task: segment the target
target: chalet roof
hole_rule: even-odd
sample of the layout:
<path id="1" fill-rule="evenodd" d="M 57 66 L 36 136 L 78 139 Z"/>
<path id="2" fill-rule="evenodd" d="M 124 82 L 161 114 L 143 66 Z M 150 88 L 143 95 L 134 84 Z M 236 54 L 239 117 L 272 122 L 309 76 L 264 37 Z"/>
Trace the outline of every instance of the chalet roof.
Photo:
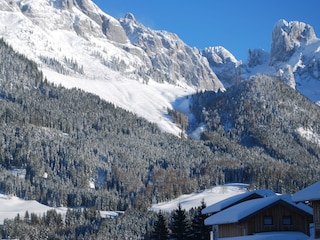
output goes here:
<path id="1" fill-rule="evenodd" d="M 273 191 L 269 190 L 256 190 L 247 192 L 237 195 L 236 195 L 211 205 L 207 207 L 202 210 L 202 214 L 215 213 L 222 211 L 222 210 L 239 203 L 249 198 L 254 195 L 257 195 L 256 199 L 257 198 L 262 198 L 272 196 L 276 195 L 275 194 Z"/>
<path id="2" fill-rule="evenodd" d="M 235 205 L 219 212 L 205 219 L 205 225 L 216 225 L 234 223 L 238 222 L 251 215 L 265 208 L 274 204 L 279 201 L 283 201 L 300 210 L 308 214 L 313 215 L 312 208 L 306 205 L 301 203 L 296 205 L 292 200 L 291 195 L 275 195 L 268 197 L 255 199 L 246 201 Z"/>
<path id="3" fill-rule="evenodd" d="M 317 182 L 299 191 L 292 196 L 293 201 L 297 202 L 310 201 L 320 200 L 320 181 Z"/>

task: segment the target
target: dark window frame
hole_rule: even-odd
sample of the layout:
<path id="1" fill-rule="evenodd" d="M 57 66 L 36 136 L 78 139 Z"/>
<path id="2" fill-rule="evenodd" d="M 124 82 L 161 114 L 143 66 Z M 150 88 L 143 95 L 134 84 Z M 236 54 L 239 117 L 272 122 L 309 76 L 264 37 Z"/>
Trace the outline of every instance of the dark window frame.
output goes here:
<path id="1" fill-rule="evenodd" d="M 282 224 L 288 226 L 289 226 L 293 225 L 292 220 L 292 216 L 286 215 L 287 216 L 283 216 L 282 219 Z"/>
<path id="2" fill-rule="evenodd" d="M 263 220 L 263 224 L 266 226 L 270 226 L 274 225 L 273 218 L 273 216 L 264 216 Z"/>

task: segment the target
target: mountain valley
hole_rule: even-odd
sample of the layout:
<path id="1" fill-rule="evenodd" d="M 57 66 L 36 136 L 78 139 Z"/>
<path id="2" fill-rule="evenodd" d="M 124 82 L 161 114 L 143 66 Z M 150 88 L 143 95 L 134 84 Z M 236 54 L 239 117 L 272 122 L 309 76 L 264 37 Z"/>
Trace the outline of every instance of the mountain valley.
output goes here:
<path id="1" fill-rule="evenodd" d="M 179 196 L 231 182 L 247 183 L 250 189 L 270 189 L 279 193 L 292 193 L 318 180 L 320 172 L 319 164 L 320 154 L 320 110 L 318 104 L 320 97 L 320 42 L 311 26 L 305 23 L 280 20 L 276 23 L 272 33 L 271 53 L 256 48 L 248 51 L 248 60 L 244 63 L 222 46 L 209 47 L 201 50 L 186 45 L 176 34 L 149 28 L 139 23 L 130 12 L 118 20 L 105 13 L 90 0 L 0 0 L 0 101 L 0 192 L 29 200 L 35 200 L 51 207 L 87 208 L 93 210 L 67 228 L 53 228 L 46 233 L 36 230 L 37 236 L 64 239 L 84 238 L 85 234 L 101 239 L 107 236 L 112 239 L 131 237 L 136 239 L 149 237 L 155 215 L 148 210 L 151 205 L 170 200 Z M 105 221 L 94 215 L 96 210 L 126 212 L 115 221 L 109 220 Z M 17 221 L 8 220 L 0 230 L 3 238 L 22 236 L 12 230 Z M 31 235 L 32 225 L 27 222 L 22 224 Z M 75 217 L 78 211 L 67 216 Z M 52 213 L 54 219 L 60 218 Z M 22 177 L 16 172 L 23 172 Z"/>

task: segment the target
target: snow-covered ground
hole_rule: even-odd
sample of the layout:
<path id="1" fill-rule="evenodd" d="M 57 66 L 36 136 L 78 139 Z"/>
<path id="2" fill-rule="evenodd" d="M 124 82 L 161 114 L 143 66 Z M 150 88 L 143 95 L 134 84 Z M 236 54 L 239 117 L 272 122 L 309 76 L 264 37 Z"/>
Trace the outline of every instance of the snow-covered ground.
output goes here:
<path id="1" fill-rule="evenodd" d="M 319 134 L 315 133 L 312 128 L 307 128 L 299 127 L 297 130 L 298 134 L 299 134 L 307 140 L 314 143 L 319 144 L 320 144 L 320 138 Z"/>
<path id="2" fill-rule="evenodd" d="M 180 203 L 182 209 L 189 210 L 189 209 L 197 207 L 201 205 L 201 201 L 203 200 L 207 206 L 213 204 L 230 197 L 246 192 L 248 185 L 244 184 L 227 184 L 225 185 L 212 187 L 211 189 L 207 189 L 200 192 L 191 194 L 183 195 L 173 200 L 166 202 L 155 204 L 149 210 L 156 211 L 161 211 L 170 212 L 173 210 L 177 209 Z"/>
<path id="3" fill-rule="evenodd" d="M 10 196 L 2 194 L 0 194 L 0 224 L 3 224 L 3 221 L 8 218 L 8 219 L 12 219 L 17 216 L 18 213 L 22 219 L 25 215 L 26 211 L 30 213 L 34 213 L 41 216 L 41 215 L 49 210 L 51 210 L 54 208 L 51 208 L 38 202 L 33 200 L 29 201 L 24 200 L 14 196 Z M 66 208 L 56 208 L 57 212 L 63 214 L 66 212 Z"/>
<path id="4" fill-rule="evenodd" d="M 273 232 L 269 233 L 261 233 L 253 235 L 247 236 L 236 237 L 224 238 L 219 238 L 222 240 L 306 240 L 310 239 L 310 237 L 300 232 Z"/>
<path id="5" fill-rule="evenodd" d="M 234 195 L 242 193 L 246 191 L 246 184 L 232 184 L 230 185 L 226 185 L 213 187 L 213 188 L 201 191 L 201 192 L 182 196 L 169 202 L 154 205 L 149 209 L 153 211 L 158 211 L 160 210 L 169 212 L 177 208 L 179 203 L 181 204 L 182 208 L 187 209 L 187 210 L 201 205 L 201 201 L 204 200 L 207 205 L 209 205 Z M 14 196 L 10 196 L 0 193 L 0 225 L 3 224 L 5 219 L 14 219 L 18 213 L 22 219 L 25 215 L 27 210 L 29 214 L 34 213 L 40 216 L 49 210 L 55 209 L 58 213 L 65 215 L 67 208 L 63 207 L 54 208 L 41 204 L 34 200 L 24 200 Z M 122 212 L 116 211 L 101 211 L 100 213 L 102 217 L 107 218 L 109 217 L 112 218 L 117 216 Z"/>
<path id="6" fill-rule="evenodd" d="M 34 213 L 41 216 L 48 211 L 53 209 L 64 216 L 67 212 L 67 208 L 63 207 L 53 208 L 42 204 L 34 200 L 24 200 L 14 196 L 10 196 L 0 193 L 0 225 L 3 225 L 5 219 L 13 219 L 19 214 L 22 219 L 25 215 L 27 210 L 29 214 Z M 119 215 L 122 212 L 114 211 L 101 211 L 100 213 L 102 218 L 113 218 Z"/>

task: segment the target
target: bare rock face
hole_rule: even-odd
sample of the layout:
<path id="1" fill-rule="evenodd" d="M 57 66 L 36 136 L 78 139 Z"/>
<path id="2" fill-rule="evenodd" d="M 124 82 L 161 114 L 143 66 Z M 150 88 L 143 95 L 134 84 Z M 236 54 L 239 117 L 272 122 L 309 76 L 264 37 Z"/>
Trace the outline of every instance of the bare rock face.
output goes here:
<path id="1" fill-rule="evenodd" d="M 254 50 L 249 49 L 248 53 L 248 57 L 247 64 L 249 68 L 252 68 L 266 63 L 269 59 L 269 53 L 262 49 L 252 49 Z"/>
<path id="2" fill-rule="evenodd" d="M 236 83 L 236 81 L 240 80 L 240 73 L 241 69 L 239 67 L 242 63 L 235 58 L 228 50 L 221 46 L 216 46 L 218 47 L 210 47 L 206 48 L 202 51 L 202 55 L 207 58 L 211 68 L 215 72 L 218 77 L 223 83 L 224 85 L 228 86 L 232 85 Z"/>
<path id="3" fill-rule="evenodd" d="M 144 50 L 152 64 L 151 76 L 156 80 L 160 82 L 167 82 L 178 85 L 183 84 L 192 85 L 199 89 L 205 89 L 217 91 L 220 90 L 224 90 L 224 87 L 210 67 L 207 59 L 203 57 L 197 49 L 189 47 L 175 34 L 164 31 L 158 31 L 150 29 L 137 22 L 132 14 L 127 14 L 120 22 L 132 44 Z"/>
<path id="4" fill-rule="evenodd" d="M 58 29 L 73 30 L 79 35 L 83 37 L 95 36 L 96 37 L 106 37 L 110 40 L 122 44 L 129 42 L 125 33 L 118 20 L 104 13 L 90 0 L 49 0 L 45 1 L 41 0 L 31 2 L 23 0 L 15 3 L 22 13 L 37 25 L 45 29 L 49 27 L 50 30 Z M 48 25 L 48 16 L 53 17 L 49 26 Z"/>
<path id="5" fill-rule="evenodd" d="M 129 42 L 124 31 L 119 22 L 115 19 L 101 12 L 101 10 L 89 0 L 73 0 L 74 2 L 78 8 L 79 9 L 86 15 L 88 16 L 95 22 L 100 26 L 103 33 L 109 40 L 122 44 Z M 73 1 L 71 0 L 65 0 L 65 1 L 69 2 Z"/>
<path id="6" fill-rule="evenodd" d="M 276 62 L 284 62 L 289 60 L 294 53 L 301 45 L 306 43 L 311 40 L 316 39 L 316 36 L 313 28 L 309 25 L 305 23 L 296 21 L 288 22 L 284 20 L 279 20 L 275 26 L 272 35 L 271 55 L 271 59 L 270 64 L 272 65 Z"/>

